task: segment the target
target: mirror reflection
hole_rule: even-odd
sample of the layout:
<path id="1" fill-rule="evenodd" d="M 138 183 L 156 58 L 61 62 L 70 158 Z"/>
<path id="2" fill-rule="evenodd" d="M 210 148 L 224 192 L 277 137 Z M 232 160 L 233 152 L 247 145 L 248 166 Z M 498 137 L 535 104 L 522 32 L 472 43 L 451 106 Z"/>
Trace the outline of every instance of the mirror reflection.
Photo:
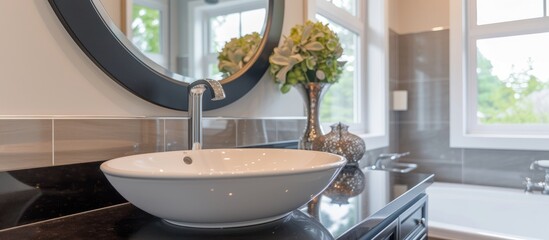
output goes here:
<path id="1" fill-rule="evenodd" d="M 255 53 L 263 35 L 266 19 L 268 0 L 121 0 L 121 22 L 120 27 L 132 44 L 152 61 L 170 71 L 194 79 L 208 78 L 220 80 L 229 76 L 239 71 Z M 102 0 L 103 6 L 109 0 Z"/>

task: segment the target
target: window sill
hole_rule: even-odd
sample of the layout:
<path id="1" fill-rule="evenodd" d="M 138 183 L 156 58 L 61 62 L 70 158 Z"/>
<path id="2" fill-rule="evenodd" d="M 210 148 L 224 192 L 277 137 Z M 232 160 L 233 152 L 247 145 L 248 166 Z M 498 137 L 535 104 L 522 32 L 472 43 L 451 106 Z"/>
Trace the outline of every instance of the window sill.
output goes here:
<path id="1" fill-rule="evenodd" d="M 549 150 L 549 136 L 535 136 L 495 134 L 451 134 L 450 143 L 450 147 L 455 148 L 489 149 L 516 150 L 541 150 L 545 151 Z"/>

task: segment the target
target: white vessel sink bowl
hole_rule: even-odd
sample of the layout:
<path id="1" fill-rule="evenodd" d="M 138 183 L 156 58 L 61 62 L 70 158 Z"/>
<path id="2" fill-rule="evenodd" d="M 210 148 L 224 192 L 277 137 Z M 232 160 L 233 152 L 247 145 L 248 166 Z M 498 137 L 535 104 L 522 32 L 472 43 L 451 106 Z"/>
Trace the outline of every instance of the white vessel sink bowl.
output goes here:
<path id="1" fill-rule="evenodd" d="M 324 190 L 335 177 L 347 161 L 342 157 L 334 154 L 314 151 L 277 149 L 216 149 L 210 150 L 177 151 L 134 155 L 110 160 L 101 165 L 101 169 L 115 189 L 130 202 L 139 208 L 170 223 L 183 226 L 205 228 L 236 227 L 257 224 L 272 221 L 283 217 L 305 204 Z"/>

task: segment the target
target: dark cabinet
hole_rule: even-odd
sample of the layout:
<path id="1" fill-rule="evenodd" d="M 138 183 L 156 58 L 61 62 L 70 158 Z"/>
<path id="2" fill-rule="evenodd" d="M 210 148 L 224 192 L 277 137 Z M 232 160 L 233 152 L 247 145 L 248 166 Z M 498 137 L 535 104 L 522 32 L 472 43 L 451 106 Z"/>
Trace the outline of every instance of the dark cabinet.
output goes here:
<path id="1" fill-rule="evenodd" d="M 404 211 L 398 218 L 399 224 L 399 239 L 410 240 L 423 239 L 427 239 L 427 196 L 425 195 L 416 202 L 409 208 Z"/>
<path id="2" fill-rule="evenodd" d="M 372 238 L 372 240 L 420 240 L 427 239 L 427 195 L 423 194 L 416 201 L 399 210 L 395 219 Z"/>
<path id="3" fill-rule="evenodd" d="M 392 222 L 373 238 L 373 240 L 398 240 L 398 219 L 397 219 Z"/>

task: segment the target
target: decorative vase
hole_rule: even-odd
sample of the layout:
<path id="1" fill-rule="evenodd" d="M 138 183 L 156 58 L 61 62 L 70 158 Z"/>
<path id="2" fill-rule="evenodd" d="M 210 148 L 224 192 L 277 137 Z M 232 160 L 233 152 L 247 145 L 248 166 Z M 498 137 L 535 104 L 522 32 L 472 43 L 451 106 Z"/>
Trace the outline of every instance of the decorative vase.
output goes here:
<path id="1" fill-rule="evenodd" d="M 323 135 L 319 117 L 320 103 L 323 96 L 326 92 L 330 85 L 329 83 L 324 83 L 312 82 L 310 83 L 306 83 L 295 85 L 297 90 L 301 93 L 305 101 L 305 105 L 307 109 L 307 122 L 305 130 L 299 142 L 298 147 L 299 149 L 308 150 L 320 150 L 322 146 L 314 140 Z"/>
<path id="2" fill-rule="evenodd" d="M 361 160 L 366 150 L 366 148 L 364 140 L 358 136 L 353 134 L 348 131 L 349 126 L 339 122 L 340 123 L 331 125 L 331 131 L 327 134 L 323 136 L 316 138 L 315 141 L 314 146 L 320 146 L 318 150 L 326 152 L 337 154 L 343 156 L 347 159 L 347 165 L 357 165 L 359 160 Z"/>

